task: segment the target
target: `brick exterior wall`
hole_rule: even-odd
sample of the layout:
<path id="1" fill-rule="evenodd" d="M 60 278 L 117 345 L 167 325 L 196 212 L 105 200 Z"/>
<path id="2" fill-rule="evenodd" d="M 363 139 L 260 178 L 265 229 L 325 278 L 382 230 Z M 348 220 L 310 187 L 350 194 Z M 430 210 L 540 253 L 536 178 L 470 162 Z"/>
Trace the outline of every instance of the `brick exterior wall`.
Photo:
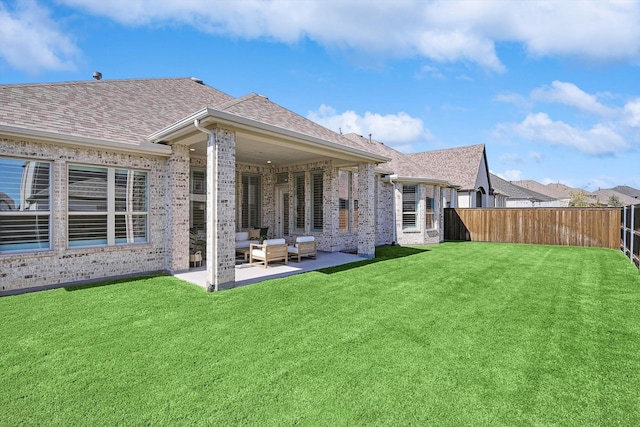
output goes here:
<path id="1" fill-rule="evenodd" d="M 443 217 L 440 188 L 435 186 L 434 197 L 434 209 L 436 213 L 435 219 L 437 223 L 435 229 L 427 229 L 425 213 L 426 211 L 426 184 L 417 184 L 418 209 L 416 221 L 418 226 L 414 229 L 403 229 L 402 224 L 402 182 L 397 182 L 395 194 L 396 210 L 397 243 L 401 245 L 427 245 L 440 243 L 443 239 Z"/>
<path id="2" fill-rule="evenodd" d="M 46 287 L 97 280 L 102 278 L 166 270 L 165 257 L 165 246 L 167 223 L 167 160 L 160 157 L 144 156 L 54 145 L 23 140 L 0 139 L 0 156 L 46 161 L 52 162 L 51 235 L 51 250 L 25 253 L 0 253 L 0 293 L 10 293 L 30 288 Z M 130 168 L 148 171 L 148 222 L 148 243 L 107 247 L 67 248 L 67 169 L 69 164 Z"/>
<path id="3" fill-rule="evenodd" d="M 172 146 L 172 153 L 167 162 L 167 181 L 172 183 L 167 187 L 167 200 L 168 222 L 166 240 L 166 266 L 171 273 L 189 270 L 189 221 L 190 199 L 189 151 L 187 146 L 176 144 Z"/>
<path id="4" fill-rule="evenodd" d="M 376 230 L 375 225 L 375 204 L 374 183 L 375 177 L 373 164 L 367 163 L 360 163 L 358 167 L 359 217 L 358 232 L 358 255 L 368 258 L 373 258 L 375 255 Z"/>
<path id="5" fill-rule="evenodd" d="M 207 152 L 207 223 L 216 225 L 212 227 L 207 227 L 207 260 L 207 291 L 216 291 L 230 288 L 235 286 L 235 235 L 236 227 L 235 210 L 236 200 L 235 196 L 236 186 L 235 168 L 236 164 L 235 155 L 236 148 L 234 131 L 219 128 L 214 130 L 216 138 L 209 138 Z"/>
<path id="6" fill-rule="evenodd" d="M 375 214 L 376 234 L 376 246 L 389 245 L 395 241 L 394 232 L 394 228 L 397 226 L 394 224 L 393 207 L 393 199 L 394 195 L 393 186 L 391 183 L 382 181 L 381 176 L 377 174 L 375 183 L 377 190 L 375 194 L 376 196 L 376 210 Z"/>

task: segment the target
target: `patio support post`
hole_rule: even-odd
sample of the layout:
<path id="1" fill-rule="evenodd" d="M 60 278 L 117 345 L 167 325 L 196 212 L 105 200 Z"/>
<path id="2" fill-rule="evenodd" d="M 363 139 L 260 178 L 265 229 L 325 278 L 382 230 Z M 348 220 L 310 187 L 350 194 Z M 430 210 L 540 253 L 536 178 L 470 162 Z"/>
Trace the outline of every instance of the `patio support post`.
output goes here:
<path id="1" fill-rule="evenodd" d="M 173 273 L 189 270 L 189 153 L 187 145 L 172 144 L 172 152 L 168 160 L 168 174 L 169 178 L 167 188 L 168 204 L 169 208 L 167 221 L 168 225 L 166 232 L 168 242 L 165 255 L 165 260 L 168 270 Z"/>
<path id="2" fill-rule="evenodd" d="M 207 291 L 217 291 L 235 287 L 235 232 L 236 228 L 235 209 L 235 133 L 226 129 L 216 128 L 208 135 L 207 150 L 207 211 L 206 215 L 207 229 L 207 258 L 206 263 L 207 273 Z"/>
<path id="3" fill-rule="evenodd" d="M 374 176 L 374 165 L 371 163 L 359 163 L 358 166 L 358 230 L 358 255 L 367 258 L 373 258 L 375 255 L 375 197 L 374 191 L 375 187 Z"/>

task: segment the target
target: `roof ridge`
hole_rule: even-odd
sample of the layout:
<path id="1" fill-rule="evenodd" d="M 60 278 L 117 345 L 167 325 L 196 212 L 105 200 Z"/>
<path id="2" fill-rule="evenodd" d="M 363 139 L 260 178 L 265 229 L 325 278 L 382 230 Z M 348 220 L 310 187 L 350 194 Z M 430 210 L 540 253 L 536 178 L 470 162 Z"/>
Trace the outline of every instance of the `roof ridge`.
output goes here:
<path id="1" fill-rule="evenodd" d="M 195 82 L 194 77 L 156 77 L 152 78 L 135 78 L 119 79 L 97 80 L 81 80 L 57 82 L 47 82 L 25 83 L 16 83 L 0 84 L 0 87 L 31 87 L 54 86 L 63 86 L 93 84 L 103 84 L 123 82 L 144 81 L 178 80 L 191 80 Z"/>
<path id="2" fill-rule="evenodd" d="M 408 155 L 414 156 L 416 155 L 420 155 L 426 153 L 436 153 L 446 151 L 461 149 L 465 149 L 479 147 L 485 147 L 485 144 L 476 144 L 472 145 L 467 145 L 454 147 L 438 149 L 436 150 L 431 150 L 414 153 L 409 153 Z"/>
<path id="3" fill-rule="evenodd" d="M 223 111 L 234 106 L 253 98 L 258 97 L 263 97 L 267 99 L 269 99 L 268 98 L 258 94 L 254 92 L 250 93 L 242 96 L 228 101 L 217 106 L 216 109 Z"/>

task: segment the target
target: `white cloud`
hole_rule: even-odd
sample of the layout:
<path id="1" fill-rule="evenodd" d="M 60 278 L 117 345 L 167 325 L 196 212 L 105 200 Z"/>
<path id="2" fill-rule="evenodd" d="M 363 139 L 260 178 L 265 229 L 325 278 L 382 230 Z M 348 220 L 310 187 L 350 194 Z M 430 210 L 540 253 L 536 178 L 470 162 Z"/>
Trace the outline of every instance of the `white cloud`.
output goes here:
<path id="1" fill-rule="evenodd" d="M 602 124 L 597 124 L 588 130 L 573 127 L 561 121 L 554 121 L 545 113 L 529 114 L 520 124 L 500 125 L 499 128 L 515 134 L 527 140 L 544 142 L 571 147 L 588 154 L 598 156 L 616 154 L 627 150 L 628 146 L 623 137 L 610 128 Z"/>
<path id="2" fill-rule="evenodd" d="M 510 181 L 518 181 L 523 179 L 522 171 L 518 170 L 508 170 L 502 173 L 497 173 L 496 175 L 505 180 Z"/>
<path id="3" fill-rule="evenodd" d="M 628 126 L 635 127 L 640 127 L 640 97 L 627 103 L 624 107 L 624 116 L 623 123 Z"/>
<path id="4" fill-rule="evenodd" d="M 335 108 L 322 104 L 317 111 L 311 111 L 307 114 L 307 118 L 337 132 L 340 131 L 344 134 L 349 133 L 354 133 L 365 136 L 372 134 L 372 138 L 404 151 L 411 151 L 411 147 L 406 143 L 429 140 L 433 137 L 425 127 L 422 120 L 411 116 L 403 112 L 384 115 L 368 112 L 363 115 L 359 115 L 355 111 L 349 110 L 342 113 L 337 113 Z"/>
<path id="5" fill-rule="evenodd" d="M 530 151 L 528 155 L 530 159 L 534 160 L 537 163 L 541 163 L 544 157 L 543 154 L 535 151 Z"/>
<path id="6" fill-rule="evenodd" d="M 550 87 L 548 86 L 540 88 L 534 89 L 531 94 L 531 98 L 538 101 L 557 103 L 566 105 L 594 114 L 607 117 L 615 114 L 615 110 L 599 102 L 596 96 L 586 93 L 575 85 L 567 82 L 553 81 Z"/>
<path id="7" fill-rule="evenodd" d="M 34 74 L 43 69 L 54 70 L 71 70 L 75 68 L 74 61 L 79 54 L 79 50 L 69 36 L 65 34 L 58 24 L 49 17 L 48 11 L 33 1 L 25 0 L 17 2 L 12 10 L 0 2 L 0 56 L 11 66 Z"/>
<path id="8" fill-rule="evenodd" d="M 612 1 L 583 0 L 577 8 L 574 2 L 484 0 L 480 2 L 460 0 L 436 1 L 412 0 L 379 1 L 361 0 L 306 0 L 293 7 L 290 0 L 198 1 L 172 0 L 113 0 L 106 2 L 91 0 L 59 0 L 64 4 L 132 26 L 182 24 L 192 26 L 202 31 L 250 39 L 261 38 L 287 43 L 294 43 L 307 38 L 327 47 L 352 49 L 396 57 L 423 57 L 439 63 L 460 62 L 470 63 L 499 73 L 506 70 L 495 49 L 496 42 L 521 43 L 532 56 L 567 56 L 599 61 L 629 60 L 635 62 L 640 58 L 640 25 L 640 2 L 624 0 Z"/>
<path id="9" fill-rule="evenodd" d="M 506 93 L 502 93 L 497 95 L 494 99 L 495 101 L 505 103 L 512 104 L 519 108 L 527 109 L 531 107 L 532 103 L 526 98 L 519 94 L 511 92 Z"/>

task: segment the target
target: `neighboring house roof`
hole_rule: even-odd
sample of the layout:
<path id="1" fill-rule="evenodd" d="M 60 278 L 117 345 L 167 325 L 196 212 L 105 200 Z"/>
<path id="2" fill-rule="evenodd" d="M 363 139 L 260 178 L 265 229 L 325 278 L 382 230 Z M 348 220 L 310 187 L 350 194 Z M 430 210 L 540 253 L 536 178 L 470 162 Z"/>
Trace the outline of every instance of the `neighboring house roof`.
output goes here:
<path id="1" fill-rule="evenodd" d="M 417 153 L 408 155 L 409 159 L 418 164 L 422 170 L 426 170 L 435 178 L 442 179 L 450 182 L 455 185 L 459 186 L 461 190 L 475 190 L 477 180 L 479 173 L 483 158 L 487 167 L 485 147 L 483 144 Z M 488 169 L 485 171 L 490 181 Z"/>
<path id="2" fill-rule="evenodd" d="M 507 196 L 511 199 L 521 199 L 541 202 L 553 200 L 553 198 L 543 194 L 521 187 L 503 179 L 496 175 L 491 174 L 491 182 L 494 189 L 498 192 Z"/>
<path id="3" fill-rule="evenodd" d="M 233 99 L 231 96 L 189 78 L 167 78 L 159 79 L 104 80 L 60 83 L 0 85 L 0 124 L 34 130 L 134 144 L 141 142 L 151 133 L 192 113 L 205 107 L 219 105 Z"/>
<path id="4" fill-rule="evenodd" d="M 416 162 L 408 155 L 402 153 L 376 140 L 366 138 L 360 135 L 353 133 L 343 135 L 343 137 L 363 145 L 367 150 L 376 154 L 390 158 L 390 161 L 378 165 L 377 170 L 384 173 L 398 175 L 400 180 L 418 180 L 428 182 L 443 184 L 447 186 L 455 186 L 446 180 L 432 175 L 430 170 L 426 169 Z"/>
<path id="5" fill-rule="evenodd" d="M 512 181 L 512 184 L 534 191 L 538 193 L 546 195 L 554 199 L 571 199 L 572 195 L 570 194 L 580 191 L 579 189 L 575 189 L 559 183 L 552 183 L 545 185 L 533 180 L 521 180 L 519 181 Z"/>
<path id="6" fill-rule="evenodd" d="M 615 191 L 624 195 L 631 197 L 635 199 L 639 199 L 637 203 L 640 203 L 640 190 L 634 188 L 629 186 L 623 185 L 619 186 L 617 186 L 612 188 L 611 190 Z"/>
<path id="7" fill-rule="evenodd" d="M 629 205 L 636 204 L 640 203 L 640 200 L 622 193 L 613 189 L 600 189 L 592 193 L 593 196 L 597 196 L 599 200 L 602 204 L 609 204 L 610 199 L 613 197 L 617 198 L 619 202 L 623 205 Z"/>

